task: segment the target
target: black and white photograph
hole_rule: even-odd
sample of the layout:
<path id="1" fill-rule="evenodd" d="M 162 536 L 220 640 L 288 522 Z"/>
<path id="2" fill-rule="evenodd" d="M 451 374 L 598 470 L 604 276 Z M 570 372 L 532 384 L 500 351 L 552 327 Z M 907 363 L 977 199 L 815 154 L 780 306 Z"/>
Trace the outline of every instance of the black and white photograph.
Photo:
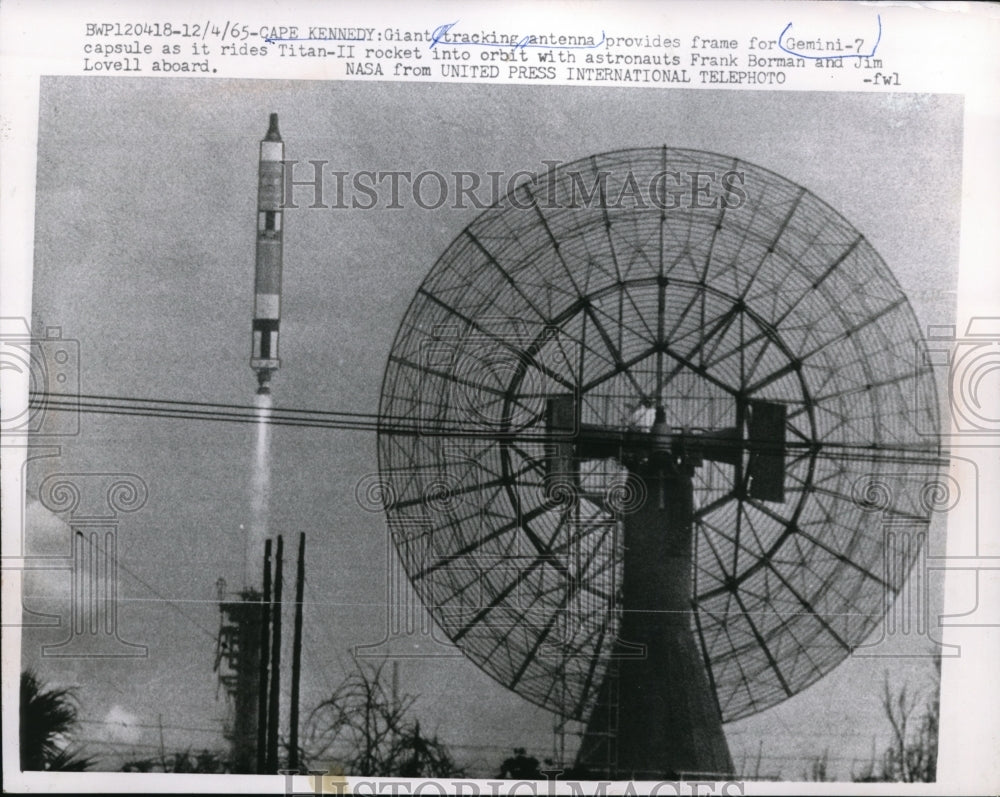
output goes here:
<path id="1" fill-rule="evenodd" d="M 622 786 L 661 793 L 751 793 L 762 783 L 941 783 L 938 761 L 949 704 L 941 673 L 969 650 L 948 637 L 949 616 L 989 625 L 981 584 L 967 578 L 946 613 L 946 555 L 975 559 L 996 544 L 979 514 L 991 491 L 954 434 L 996 445 L 997 320 L 958 313 L 967 109 L 961 93 L 678 87 L 699 69 L 685 62 L 654 85 L 504 85 L 487 81 L 272 79 L 140 75 L 42 74 L 37 86 L 37 137 L 28 315 L 3 314 L 3 367 L 26 375 L 27 402 L 4 405 L 5 445 L 18 445 L 17 496 L 5 491 L 5 556 L 16 559 L 20 592 L 3 594 L 19 640 L 4 649 L 4 690 L 19 688 L 17 738 L 4 737 L 5 759 L 27 773 L 132 774 L 155 791 L 187 790 L 173 775 L 216 775 L 214 790 L 242 775 L 270 776 L 268 792 L 382 793 L 391 782 L 428 793 L 516 793 L 583 793 Z M 446 24 L 421 46 L 436 76 L 453 29 Z M 577 57 L 594 45 L 530 45 L 495 51 Z M 349 38 L 281 31 L 268 47 Z"/>

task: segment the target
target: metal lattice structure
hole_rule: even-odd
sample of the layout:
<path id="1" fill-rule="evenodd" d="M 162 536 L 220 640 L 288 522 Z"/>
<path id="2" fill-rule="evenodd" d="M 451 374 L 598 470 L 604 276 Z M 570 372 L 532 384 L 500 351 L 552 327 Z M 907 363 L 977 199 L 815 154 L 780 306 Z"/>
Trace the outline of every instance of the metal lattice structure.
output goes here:
<path id="1" fill-rule="evenodd" d="M 617 632 L 622 517 L 645 489 L 611 459 L 585 462 L 576 491 L 554 485 L 542 463 L 552 451 L 544 420 L 546 396 L 572 394 L 580 401 L 582 423 L 625 430 L 640 404 L 661 405 L 673 428 L 715 429 L 731 425 L 751 400 L 762 399 L 787 406 L 785 500 L 775 504 L 748 497 L 731 464 L 705 461 L 695 472 L 692 624 L 724 722 L 776 705 L 828 673 L 871 633 L 906 576 L 917 549 L 886 545 L 886 518 L 926 531 L 931 507 L 927 490 L 939 468 L 937 400 L 916 317 L 885 263 L 857 230 L 825 202 L 768 169 L 702 151 L 661 148 L 613 152 L 572 163 L 521 186 L 470 224 L 448 247 L 419 288 L 400 326 L 383 379 L 378 450 L 390 525 L 412 584 L 446 634 L 479 666 L 505 686 L 566 718 L 584 719 L 593 708 Z"/>

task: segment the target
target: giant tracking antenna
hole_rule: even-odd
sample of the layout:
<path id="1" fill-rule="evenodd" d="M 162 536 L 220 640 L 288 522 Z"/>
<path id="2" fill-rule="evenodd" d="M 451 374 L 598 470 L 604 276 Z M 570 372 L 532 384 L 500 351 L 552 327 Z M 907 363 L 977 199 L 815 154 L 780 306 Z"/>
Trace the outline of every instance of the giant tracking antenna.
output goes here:
<path id="1" fill-rule="evenodd" d="M 886 544 L 885 518 L 926 531 L 931 508 L 914 484 L 931 482 L 939 467 L 936 393 L 915 315 L 885 263 L 852 224 L 809 191 L 762 167 L 716 154 L 664 147 L 610 152 L 566 165 L 519 187 L 472 222 L 443 253 L 418 290 L 399 328 L 384 374 L 377 445 L 390 529 L 413 585 L 445 633 L 484 671 L 528 700 L 586 726 L 576 759 L 580 770 L 615 777 L 655 778 L 695 772 L 732 773 L 733 767 L 721 725 L 775 705 L 826 675 L 874 630 L 918 551 Z M 743 202 L 619 203 L 608 199 L 671 174 L 742 175 Z M 581 203 L 580 185 L 598 187 Z"/>
<path id="2" fill-rule="evenodd" d="M 525 697 L 587 727 L 576 762 L 593 773 L 635 777 L 733 770 L 720 724 L 772 706 L 823 676 L 867 637 L 898 590 L 919 548 L 890 545 L 887 520 L 923 536 L 934 504 L 939 457 L 937 400 L 919 328 L 904 295 L 875 251 L 840 215 L 805 190 L 762 168 L 709 153 L 664 148 L 611 153 L 567 165 L 519 188 L 472 223 L 446 251 L 418 291 L 399 330 L 386 371 L 379 414 L 281 409 L 263 419 L 268 424 L 377 432 L 389 525 L 415 587 L 447 634 L 483 669 Z M 31 391 L 31 409 L 244 423 L 262 421 L 257 407 L 113 396 Z M 609 200 L 668 175 L 740 175 L 747 201 L 704 207 L 621 206 Z M 580 179 L 601 189 L 581 204 Z"/>

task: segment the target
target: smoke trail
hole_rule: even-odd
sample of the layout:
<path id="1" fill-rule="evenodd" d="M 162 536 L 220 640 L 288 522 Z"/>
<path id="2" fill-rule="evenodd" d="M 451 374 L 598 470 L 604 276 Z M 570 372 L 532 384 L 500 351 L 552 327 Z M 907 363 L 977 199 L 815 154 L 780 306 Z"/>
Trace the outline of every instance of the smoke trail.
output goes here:
<path id="1" fill-rule="evenodd" d="M 249 585 L 258 584 L 262 565 L 265 541 L 268 535 L 268 524 L 270 477 L 270 425 L 268 421 L 272 407 L 271 396 L 258 394 L 256 400 L 257 413 L 255 458 L 251 491 L 251 502 L 252 516 L 246 549 L 246 579 Z"/>

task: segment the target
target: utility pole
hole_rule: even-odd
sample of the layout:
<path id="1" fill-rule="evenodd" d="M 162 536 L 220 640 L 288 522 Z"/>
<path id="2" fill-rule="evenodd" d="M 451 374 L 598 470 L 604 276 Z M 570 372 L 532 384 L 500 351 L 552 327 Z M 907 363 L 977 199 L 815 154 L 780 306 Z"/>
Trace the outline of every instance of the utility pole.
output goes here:
<path id="1" fill-rule="evenodd" d="M 267 538 L 265 544 L 263 571 L 263 593 L 260 608 L 260 623 L 261 633 L 258 702 L 257 743 L 257 774 L 265 774 L 267 731 L 268 684 L 271 586 L 271 539 Z"/>
<path id="2" fill-rule="evenodd" d="M 159 742 L 159 748 L 161 764 L 161 767 L 164 772 L 167 772 L 167 767 L 162 720 L 162 714 L 158 714 Z"/>
<path id="3" fill-rule="evenodd" d="M 280 676 L 282 601 L 282 575 L 283 537 L 278 534 L 275 558 L 275 568 L 273 595 L 271 604 L 272 614 L 271 666 L 266 757 L 266 773 L 271 774 L 277 773 L 278 765 L 279 702 L 280 694 Z"/>
<path id="4" fill-rule="evenodd" d="M 298 733 L 299 729 L 299 698 L 301 667 L 304 585 L 304 569 L 305 533 L 300 533 L 297 564 L 293 646 L 291 695 L 290 700 L 289 769 L 298 771 L 299 765 Z"/>

